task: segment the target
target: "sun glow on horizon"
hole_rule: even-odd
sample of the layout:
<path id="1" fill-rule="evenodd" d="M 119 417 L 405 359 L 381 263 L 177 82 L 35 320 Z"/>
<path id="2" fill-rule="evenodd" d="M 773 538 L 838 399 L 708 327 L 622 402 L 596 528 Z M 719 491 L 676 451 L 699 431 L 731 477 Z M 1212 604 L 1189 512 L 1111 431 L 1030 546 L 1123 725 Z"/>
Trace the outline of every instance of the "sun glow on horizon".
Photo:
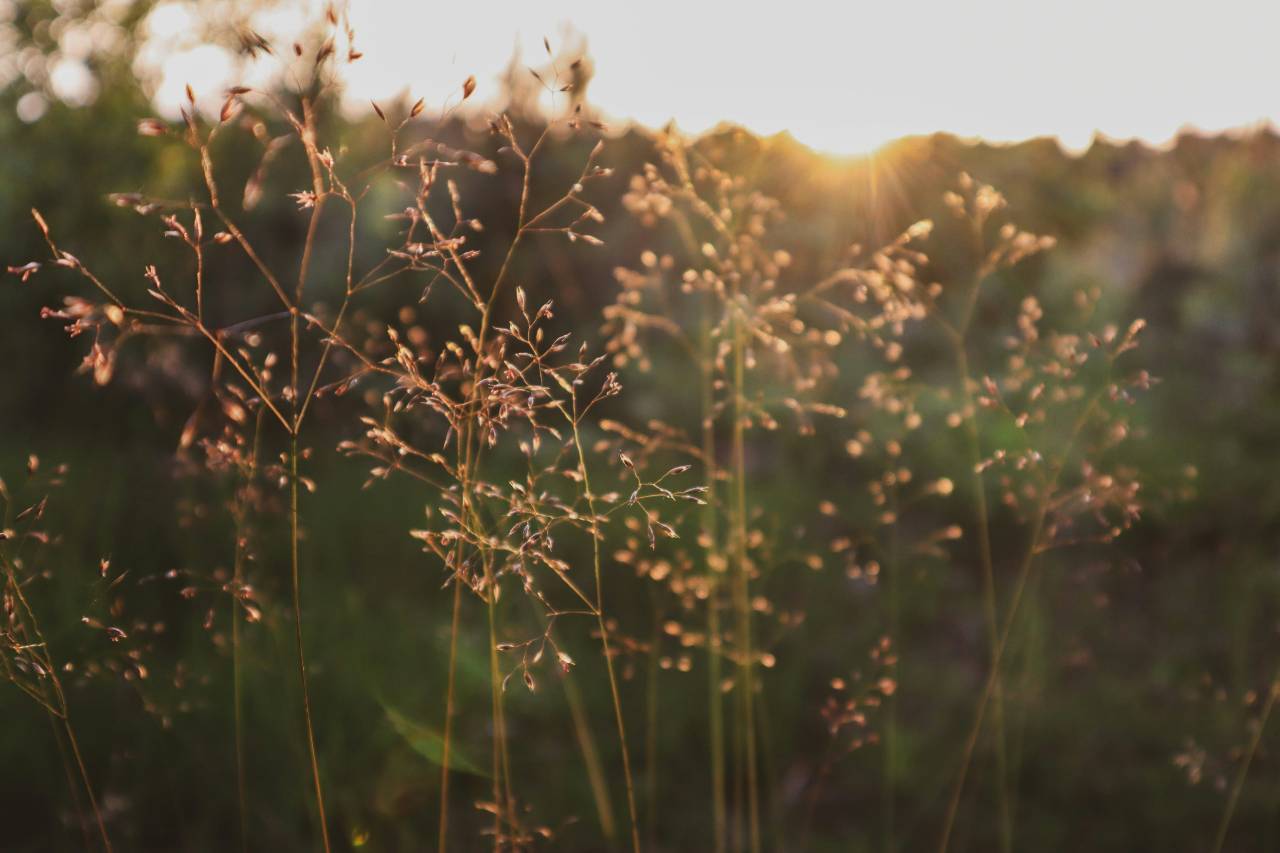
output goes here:
<path id="1" fill-rule="evenodd" d="M 347 99 L 354 108 L 409 93 L 439 107 L 473 73 L 480 84 L 474 103 L 492 107 L 511 58 L 539 66 L 547 60 L 542 40 L 587 51 L 594 68 L 587 98 L 609 119 L 659 127 L 671 121 L 695 134 L 728 122 L 766 136 L 785 131 L 815 150 L 835 155 L 865 155 L 900 137 L 944 131 L 1000 143 L 1053 135 L 1069 150 L 1085 149 L 1096 134 L 1161 144 L 1189 125 L 1211 132 L 1253 124 L 1277 114 L 1280 100 L 1267 93 L 1265 81 L 1280 75 L 1280 55 L 1270 50 L 1261 16 L 1280 24 L 1280 12 L 1260 10 L 1243 0 L 1227 0 L 1210 14 L 1144 1 L 1119 7 L 1089 0 L 1065 10 L 1003 0 L 961 4 L 852 3 L 840 8 L 807 0 L 761 10 L 741 4 L 654 2 L 641 15 L 597 0 L 533 4 L 495 0 L 482 15 L 463 5 L 351 0 L 348 11 L 362 58 L 344 70 Z M 234 81 L 232 63 L 194 34 L 226 13 L 233 0 L 163 0 L 148 16 L 150 36 L 139 59 L 139 71 L 153 80 L 158 108 L 175 114 L 187 83 L 212 100 Z M 320 0 L 287 0 L 254 15 L 254 25 L 286 39 L 321 12 Z"/>

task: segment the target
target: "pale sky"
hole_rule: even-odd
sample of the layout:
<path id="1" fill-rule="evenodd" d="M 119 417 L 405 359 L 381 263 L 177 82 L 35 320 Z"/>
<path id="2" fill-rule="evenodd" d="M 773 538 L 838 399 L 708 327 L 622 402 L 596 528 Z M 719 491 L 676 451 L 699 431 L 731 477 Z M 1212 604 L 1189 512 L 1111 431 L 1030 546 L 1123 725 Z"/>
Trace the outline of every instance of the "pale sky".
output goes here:
<path id="1" fill-rule="evenodd" d="M 1212 131 L 1249 125 L 1280 115 L 1280 4 L 1266 0 L 1136 0 L 883 2 L 825 0 L 612 2 L 605 0 L 438 2 L 431 0 L 350 0 L 349 13 L 363 58 L 349 67 L 348 90 L 352 104 L 393 97 L 405 88 L 437 108 L 472 73 L 480 83 L 474 101 L 480 105 L 497 92 L 497 77 L 517 47 L 532 65 L 544 61 L 543 35 L 563 44 L 567 27 L 586 37 L 595 68 L 589 99 L 614 120 L 631 118 L 654 127 L 674 118 L 687 131 L 700 132 L 726 119 L 765 134 L 785 129 L 816 150 L 860 154 L 900 136 L 941 130 L 1003 142 L 1054 134 L 1072 149 L 1086 146 L 1095 132 L 1161 144 L 1186 125 Z M 165 0 L 153 14 L 154 43 L 143 62 L 164 63 L 156 99 L 173 108 L 186 81 L 213 100 L 232 81 L 228 61 L 190 36 L 190 21 L 218 14 L 224 3 Z M 299 18 L 301 1 L 283 4 L 262 26 L 284 35 Z"/>

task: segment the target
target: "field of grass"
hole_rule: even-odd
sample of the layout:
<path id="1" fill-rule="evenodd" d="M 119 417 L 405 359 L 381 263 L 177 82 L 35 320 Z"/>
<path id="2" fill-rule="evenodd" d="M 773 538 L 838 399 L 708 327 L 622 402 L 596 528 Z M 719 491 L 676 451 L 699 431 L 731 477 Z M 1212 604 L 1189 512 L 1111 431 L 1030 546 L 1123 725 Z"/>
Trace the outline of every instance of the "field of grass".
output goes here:
<path id="1" fill-rule="evenodd" d="M 0 222 L 0 564 L 4 849 L 657 851 L 1270 849 L 1280 842 L 1280 796 L 1273 757 L 1280 494 L 1270 448 L 1280 424 L 1280 140 L 1266 131 L 1235 139 L 1185 136 L 1167 151 L 1100 142 L 1076 158 L 1047 139 L 998 148 L 941 135 L 902 140 L 868 158 L 837 160 L 727 126 L 706 136 L 608 127 L 576 92 L 580 68 L 551 45 L 529 73 L 553 109 L 471 110 L 475 77 L 438 99 L 373 104 L 362 116 L 339 111 L 338 68 L 360 59 L 338 15 L 291 46 L 241 34 L 243 52 L 278 57 L 290 82 L 270 91 L 234 88 L 216 105 L 189 96 L 181 121 L 155 119 L 125 66 L 103 69 L 111 97 L 18 123 L 11 90 L 0 95 Z"/>

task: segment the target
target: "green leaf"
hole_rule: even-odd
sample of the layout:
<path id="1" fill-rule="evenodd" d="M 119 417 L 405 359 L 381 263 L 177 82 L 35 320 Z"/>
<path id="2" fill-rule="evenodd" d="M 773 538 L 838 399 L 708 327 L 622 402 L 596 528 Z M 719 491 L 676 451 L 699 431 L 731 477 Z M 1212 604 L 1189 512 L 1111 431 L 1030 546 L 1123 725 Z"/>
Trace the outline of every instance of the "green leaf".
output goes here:
<path id="1" fill-rule="evenodd" d="M 432 763 L 438 765 L 443 765 L 444 742 L 442 736 L 432 727 L 413 721 L 394 708 L 384 704 L 383 708 L 389 722 L 394 729 L 414 751 Z M 456 740 L 450 745 L 449 766 L 451 771 L 480 776 L 488 775 L 477 767 L 460 749 Z"/>

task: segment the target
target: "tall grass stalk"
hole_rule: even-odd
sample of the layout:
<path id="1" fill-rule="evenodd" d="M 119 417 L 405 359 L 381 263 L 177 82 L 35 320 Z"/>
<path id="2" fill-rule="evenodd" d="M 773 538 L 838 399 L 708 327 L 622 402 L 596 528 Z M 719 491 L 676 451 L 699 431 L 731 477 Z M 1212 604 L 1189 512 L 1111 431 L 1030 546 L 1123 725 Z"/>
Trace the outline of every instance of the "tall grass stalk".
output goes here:
<path id="1" fill-rule="evenodd" d="M 232 576 L 233 590 L 230 607 L 230 619 L 232 630 L 233 702 L 234 744 L 236 765 L 237 799 L 241 850 L 247 849 L 248 842 L 247 819 L 247 776 L 244 742 L 243 705 L 243 656 L 241 630 L 241 604 L 239 598 L 244 586 L 244 566 L 246 555 L 245 531 L 249 510 L 249 495 L 257 475 L 260 443 L 264 409 L 259 408 L 256 416 L 248 468 L 235 503 L 234 518 L 234 547 Z"/>
<path id="2" fill-rule="evenodd" d="M 982 728 L 987 708 L 991 704 L 1000 676 L 1003 660 L 1025 590 L 1037 557 L 1045 544 L 1041 539 L 1054 491 L 1072 452 L 1080 432 L 1091 418 L 1107 386 L 1105 385 L 1093 393 L 1074 422 L 1061 453 L 1054 462 L 1038 502 L 1029 528 L 1027 545 L 1016 572 L 1013 590 L 999 635 L 990 671 L 976 705 L 974 719 L 964 744 L 960 769 L 949 800 L 937 849 L 941 853 L 947 852 L 967 775 Z"/>
<path id="3" fill-rule="evenodd" d="M 883 850 L 888 853 L 897 849 L 895 825 L 896 817 L 896 795 L 895 784 L 899 754 L 897 707 L 897 690 L 883 698 L 882 711 L 884 716 L 882 790 Z M 895 522 L 889 532 L 888 552 L 885 568 L 889 615 L 889 635 L 895 643 L 900 643 L 900 619 L 902 568 L 900 564 L 900 525 Z M 888 489 L 889 510 L 896 519 L 900 512 L 897 480 Z"/>
<path id="4" fill-rule="evenodd" d="M 9 660 L 5 658 L 6 675 L 41 706 L 57 723 L 69 746 L 74 763 L 90 805 L 103 848 L 108 853 L 113 849 L 102 812 L 89 775 L 71 719 L 70 710 L 50 647 L 40 627 L 39 620 L 27 597 L 19 580 L 13 559 L 4 549 L 0 549 L 0 558 L 8 585 L 7 593 L 17 602 L 34 641 L 26 651 L 40 661 L 50 688 L 47 696 L 44 690 L 37 691 L 18 681 L 9 669 Z M 5 508 L 6 522 L 12 509 L 11 502 L 6 494 Z"/>
<path id="5" fill-rule="evenodd" d="M 703 301 L 699 333 L 700 371 L 700 412 L 703 464 L 705 472 L 706 503 L 701 514 L 703 534 L 706 538 L 706 560 L 708 583 L 707 613 L 709 746 L 711 764 L 713 853 L 725 853 L 727 837 L 726 760 L 725 754 L 722 626 L 721 621 L 721 590 L 724 562 L 720 549 L 717 482 L 719 469 L 717 461 L 714 410 L 714 379 L 711 334 L 711 298 L 709 294 Z"/>
<path id="6" fill-rule="evenodd" d="M 605 660 L 619 745 L 623 762 L 624 785 L 627 799 L 633 853 L 640 853 L 641 848 L 632 770 L 617 675 L 615 669 L 613 652 L 610 647 L 609 629 L 605 618 L 600 543 L 602 536 L 598 528 L 598 515 L 596 509 L 596 498 L 591 486 L 579 428 L 580 419 L 576 389 L 572 394 L 572 408 L 571 425 L 573 442 L 577 455 L 579 469 L 591 519 L 590 532 L 592 540 L 593 569 L 595 580 L 595 609 L 602 650 Z"/>
<path id="7" fill-rule="evenodd" d="M 734 602 L 736 617 L 735 627 L 739 668 L 738 698 L 740 718 L 740 735 L 744 752 L 749 848 L 752 853 L 759 853 L 761 846 L 757 756 L 756 751 L 754 653 L 752 645 L 752 607 L 750 595 L 750 565 L 748 552 L 747 481 L 745 438 L 745 353 L 746 339 L 745 320 L 735 277 L 731 300 L 735 315 L 732 332 L 732 418 L 732 472 L 734 493 L 731 511 L 731 522 L 734 553 Z"/>
<path id="8" fill-rule="evenodd" d="M 1268 722 L 1280 693 L 1280 676 L 1274 678 L 1269 686 L 1263 708 L 1257 720 L 1251 737 L 1232 784 L 1215 836 L 1213 853 L 1221 853 L 1246 780 L 1253 761 L 1257 753 Z"/>
<path id="9" fill-rule="evenodd" d="M 970 372 L 966 336 L 972 313 L 972 306 L 953 340 L 955 361 L 959 378 L 958 385 L 965 410 L 975 414 L 965 418 L 965 436 L 969 452 L 969 463 L 974 499 L 975 525 L 982 579 L 983 610 L 988 641 L 988 665 L 995 676 L 993 691 L 993 722 L 996 759 L 997 788 L 1001 849 L 1008 853 L 1012 844 L 1012 823 L 1010 813 L 1003 680 L 999 670 L 997 654 L 998 636 L 998 615 L 994 565 L 991 543 L 990 516 L 985 482 L 980 467 L 983 458 L 973 390 L 975 382 Z M 973 285 L 975 295 L 982 282 L 979 278 Z"/>
<path id="10" fill-rule="evenodd" d="M 586 708 L 572 672 L 568 672 L 560 679 L 570 711 L 574 730 L 586 769 L 598 820 L 605 839 L 612 841 L 618 833 L 604 765 L 592 731 Z"/>

